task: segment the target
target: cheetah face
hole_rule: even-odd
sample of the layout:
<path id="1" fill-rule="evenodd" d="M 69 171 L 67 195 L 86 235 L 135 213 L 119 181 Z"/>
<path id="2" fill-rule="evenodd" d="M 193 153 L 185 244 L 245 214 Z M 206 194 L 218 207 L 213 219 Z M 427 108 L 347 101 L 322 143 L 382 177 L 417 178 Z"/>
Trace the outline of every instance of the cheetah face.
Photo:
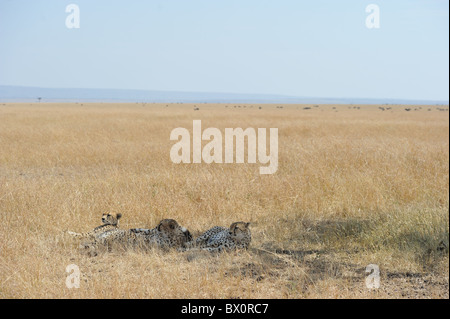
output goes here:
<path id="1" fill-rule="evenodd" d="M 118 225 L 119 221 L 119 220 L 122 216 L 122 214 L 116 214 L 104 213 L 102 216 L 102 223 L 106 225 Z"/>
<path id="2" fill-rule="evenodd" d="M 176 229 L 180 227 L 178 223 L 175 220 L 171 219 L 165 219 L 161 221 L 160 222 L 157 227 L 157 230 L 161 232 L 167 233 L 171 233 L 172 232 Z"/>
<path id="3" fill-rule="evenodd" d="M 251 236 L 251 235 L 249 227 L 250 223 L 240 222 L 236 222 L 232 224 L 231 223 L 229 234 L 233 237 L 238 240 L 241 240 L 247 237 Z"/>
<path id="4" fill-rule="evenodd" d="M 190 232 L 185 228 L 180 226 L 175 220 L 171 219 L 165 219 L 161 221 L 157 227 L 157 230 L 172 240 L 183 243 L 187 242 L 192 240 L 192 236 Z"/>

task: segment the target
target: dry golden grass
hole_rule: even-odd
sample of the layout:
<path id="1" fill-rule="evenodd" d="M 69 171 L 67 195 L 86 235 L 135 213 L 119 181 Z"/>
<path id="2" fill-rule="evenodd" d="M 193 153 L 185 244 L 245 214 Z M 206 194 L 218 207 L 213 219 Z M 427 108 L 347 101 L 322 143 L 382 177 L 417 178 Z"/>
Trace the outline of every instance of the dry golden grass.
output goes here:
<path id="1" fill-rule="evenodd" d="M 383 112 L 376 106 L 321 105 L 304 111 L 305 106 L 247 105 L 198 105 L 198 112 L 190 104 L 54 104 L 0 104 L 0 298 L 400 298 L 448 298 L 449 188 L 449 113 L 434 106 L 413 107 L 409 113 L 400 105 Z M 76 241 L 64 235 L 64 230 L 87 231 L 99 224 L 101 215 L 105 211 L 122 212 L 121 227 L 154 227 L 162 218 L 173 218 L 196 234 L 215 225 L 225 226 L 240 220 L 252 222 L 252 247 L 249 251 L 215 256 L 187 253 L 152 251 L 114 251 L 89 258 L 78 250 Z M 217 127 L 223 132 L 225 127 L 277 127 L 279 131 L 279 168 L 275 175 L 259 175 L 259 164 L 173 164 L 170 160 L 170 131 L 178 126 L 192 130 L 193 119 L 202 119 L 202 128 Z M 377 263 L 381 271 L 381 289 L 370 290 L 365 287 L 365 266 Z M 81 271 L 81 288 L 69 290 L 65 284 L 68 264 L 77 264 Z"/>

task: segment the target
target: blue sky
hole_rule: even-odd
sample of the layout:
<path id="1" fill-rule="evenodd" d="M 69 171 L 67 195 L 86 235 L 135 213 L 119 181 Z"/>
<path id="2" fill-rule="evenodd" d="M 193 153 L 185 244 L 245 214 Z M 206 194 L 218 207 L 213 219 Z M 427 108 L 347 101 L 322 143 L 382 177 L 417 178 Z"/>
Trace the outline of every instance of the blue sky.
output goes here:
<path id="1" fill-rule="evenodd" d="M 0 0 L 0 85 L 10 85 L 75 88 L 110 88 L 179 91 L 280 94 L 299 96 L 449 100 L 449 4 L 448 0 L 344 1 L 327 0 L 311 1 L 287 0 L 231 0 L 223 1 L 201 0 L 127 1 L 81 0 Z M 80 29 L 68 29 L 64 23 L 68 14 L 64 9 L 72 2 L 80 7 Z M 364 8 L 372 3 L 380 7 L 380 29 L 368 29 L 365 24 L 367 14 Z"/>

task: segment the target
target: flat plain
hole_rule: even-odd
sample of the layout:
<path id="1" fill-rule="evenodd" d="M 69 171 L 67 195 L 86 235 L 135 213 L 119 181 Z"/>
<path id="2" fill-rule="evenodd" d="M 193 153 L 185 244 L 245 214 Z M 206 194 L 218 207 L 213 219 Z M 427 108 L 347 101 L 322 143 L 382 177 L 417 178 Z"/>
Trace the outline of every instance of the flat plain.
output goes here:
<path id="1" fill-rule="evenodd" d="M 449 298 L 449 106 L 423 105 L 289 105 L 267 104 L 174 104 L 141 103 L 129 104 L 84 103 L 1 103 L 0 108 L 0 298 Z M 237 220 L 251 222 L 252 240 L 250 250 L 214 255 L 152 249 L 148 251 L 120 250 L 89 256 L 79 250 L 77 240 L 67 236 L 66 231 L 87 231 L 99 225 L 102 212 L 122 213 L 121 228 L 141 227 L 152 228 L 163 218 L 174 218 L 195 235 L 215 225 L 228 226 Z M 279 162 L 277 173 L 270 175 L 259 175 L 259 164 L 173 164 L 169 155 L 173 142 L 169 138 L 171 130 L 180 126 L 192 130 L 193 120 L 201 119 L 203 128 L 278 128 Z M 81 273 L 80 287 L 70 289 L 66 287 L 67 265 L 77 265 Z M 367 265 L 378 265 L 380 272 L 380 288 L 367 289 Z"/>

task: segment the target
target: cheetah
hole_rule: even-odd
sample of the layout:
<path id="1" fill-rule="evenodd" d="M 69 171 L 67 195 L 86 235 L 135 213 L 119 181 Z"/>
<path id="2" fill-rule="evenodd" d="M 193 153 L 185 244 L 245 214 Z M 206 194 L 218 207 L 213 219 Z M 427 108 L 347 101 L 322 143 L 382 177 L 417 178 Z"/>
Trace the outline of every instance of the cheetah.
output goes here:
<path id="1" fill-rule="evenodd" d="M 186 243 L 192 241 L 192 235 L 185 227 L 181 227 L 175 220 L 171 219 L 163 219 L 154 229 L 144 229 L 140 228 L 130 229 L 130 232 L 136 236 L 133 236 L 135 243 L 146 246 L 156 245 L 156 246 L 164 248 L 175 248 L 184 247 Z"/>
<path id="2" fill-rule="evenodd" d="M 235 222 L 228 228 L 217 226 L 210 229 L 186 245 L 187 248 L 197 248 L 201 250 L 205 250 L 211 252 L 215 252 L 230 251 L 238 249 L 246 249 L 249 247 L 251 240 L 251 233 L 249 227 L 250 223 L 242 222 Z"/>
<path id="3" fill-rule="evenodd" d="M 153 229 L 135 228 L 126 230 L 122 229 L 110 229 L 98 235 L 93 242 L 90 243 L 84 248 L 96 246 L 105 246 L 109 248 L 116 244 L 128 247 L 148 248 L 153 247 L 163 248 L 164 249 L 184 247 L 187 242 L 192 241 L 192 235 L 186 228 L 182 227 L 173 219 L 165 219 L 160 221 L 158 225 Z"/>
<path id="4" fill-rule="evenodd" d="M 96 227 L 92 230 L 88 232 L 80 233 L 79 233 L 68 231 L 68 234 L 78 238 L 95 238 L 102 234 L 102 233 L 113 230 L 118 229 L 119 225 L 119 220 L 122 216 L 121 212 L 117 214 L 104 213 L 102 216 L 101 221 L 102 221 L 102 225 Z"/>

